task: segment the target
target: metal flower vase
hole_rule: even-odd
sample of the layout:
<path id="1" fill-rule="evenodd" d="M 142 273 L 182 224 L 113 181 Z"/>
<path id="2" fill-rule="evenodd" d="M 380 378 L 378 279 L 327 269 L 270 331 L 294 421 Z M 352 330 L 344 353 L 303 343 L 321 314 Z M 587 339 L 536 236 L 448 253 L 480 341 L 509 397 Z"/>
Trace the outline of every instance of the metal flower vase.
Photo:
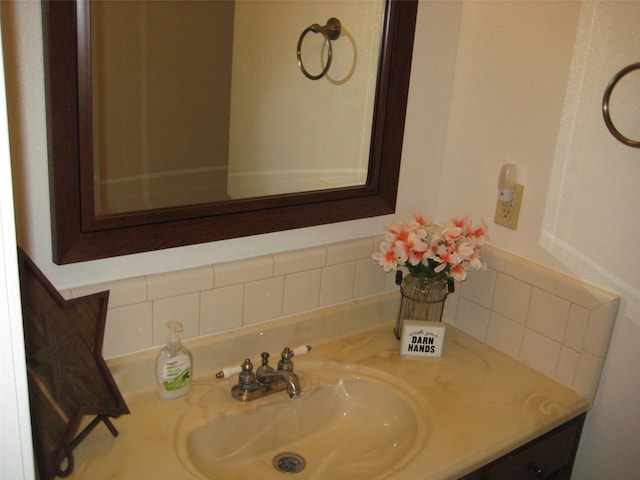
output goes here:
<path id="1" fill-rule="evenodd" d="M 395 326 L 394 331 L 396 338 L 400 339 L 402 329 L 404 320 L 432 321 L 437 322 L 441 321 L 445 301 L 448 294 L 453 292 L 453 281 L 441 278 L 428 277 L 424 275 L 409 274 L 403 277 L 402 273 L 398 272 L 396 279 L 396 283 L 400 285 L 401 297 L 401 301 Z"/>

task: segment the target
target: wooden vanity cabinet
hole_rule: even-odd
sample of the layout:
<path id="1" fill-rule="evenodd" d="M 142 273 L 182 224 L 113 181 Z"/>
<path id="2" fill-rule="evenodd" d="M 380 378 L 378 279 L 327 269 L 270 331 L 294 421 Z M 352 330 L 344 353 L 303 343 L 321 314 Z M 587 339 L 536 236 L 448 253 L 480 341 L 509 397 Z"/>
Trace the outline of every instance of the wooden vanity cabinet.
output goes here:
<path id="1" fill-rule="evenodd" d="M 481 468 L 461 478 L 460 480 L 568 480 L 570 477 L 586 413 L 582 414 L 519 448 Z"/>

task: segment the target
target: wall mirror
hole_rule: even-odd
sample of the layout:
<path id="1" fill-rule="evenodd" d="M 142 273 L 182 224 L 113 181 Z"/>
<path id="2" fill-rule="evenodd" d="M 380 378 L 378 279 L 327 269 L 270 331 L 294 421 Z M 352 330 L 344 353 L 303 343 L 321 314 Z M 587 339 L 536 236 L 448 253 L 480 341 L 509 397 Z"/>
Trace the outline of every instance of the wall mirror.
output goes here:
<path id="1" fill-rule="evenodd" d="M 145 2 L 43 1 L 43 16 L 53 251 L 55 263 L 63 264 L 393 213 L 395 207 L 413 43 L 417 2 L 396 0 L 368 2 L 370 13 L 362 26 L 349 19 L 364 17 L 344 11 L 343 34 L 334 44 L 332 66 L 326 77 L 316 81 L 305 78 L 298 69 L 295 47 L 300 33 L 312 23 L 323 23 L 333 15 L 326 5 L 344 6 L 350 2 L 252 2 L 248 0 L 199 2 L 149 2 L 187 14 L 190 8 L 211 6 L 218 10 L 183 18 L 171 13 L 171 28 L 161 20 L 151 21 L 159 12 L 144 10 Z M 305 37 L 305 64 L 321 69 L 327 52 L 320 35 Z M 227 21 L 202 21 L 202 32 L 222 23 L 209 41 L 195 35 L 197 21 L 225 14 Z M 184 76 L 190 69 L 215 88 L 195 86 Z M 105 3 L 136 10 L 132 11 L 100 13 Z M 179 63 L 170 68 L 157 63 L 158 58 L 173 56 Z M 191 36 L 179 41 L 177 26 L 187 24 Z M 185 110 L 188 103 L 207 106 L 208 112 Z M 268 15 L 277 14 L 284 28 L 275 28 Z M 156 29 L 165 34 L 152 41 L 146 32 Z M 251 16 L 246 7 L 271 7 Z M 111 38 L 116 47 L 110 54 L 103 38 Z M 128 124 L 130 118 L 145 117 L 151 122 Z M 204 65 L 216 53 L 216 69 Z M 260 40 L 241 33 L 257 29 Z M 131 74 L 128 79 L 112 74 L 118 70 Z M 213 111 L 222 112 L 223 121 L 211 118 Z M 194 44 L 206 46 L 202 54 L 195 53 Z M 220 157 L 228 163 L 221 167 L 211 159 Z M 182 78 L 162 74 L 174 69 Z M 155 95 L 163 101 L 154 105 L 149 99 Z M 248 52 L 248 60 L 238 57 L 241 50 Z M 251 45 L 264 42 L 266 51 Z M 265 117 L 272 110 L 281 116 Z M 161 167 L 149 166 L 157 158 Z M 186 191 L 196 194 L 185 200 Z M 122 33 L 130 22 L 130 33 Z"/>

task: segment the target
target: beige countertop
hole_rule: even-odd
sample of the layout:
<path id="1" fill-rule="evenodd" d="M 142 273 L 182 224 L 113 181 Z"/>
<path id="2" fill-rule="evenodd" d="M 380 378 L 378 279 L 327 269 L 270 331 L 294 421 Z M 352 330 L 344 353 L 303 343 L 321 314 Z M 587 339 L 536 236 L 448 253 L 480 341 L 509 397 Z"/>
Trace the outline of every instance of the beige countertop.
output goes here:
<path id="1" fill-rule="evenodd" d="M 230 364 L 238 364 L 248 356 L 257 364 L 261 350 L 277 354 L 283 346 L 314 345 L 310 354 L 295 359 L 296 371 L 303 377 L 306 365 L 331 362 L 374 369 L 390 374 L 410 386 L 426 405 L 426 436 L 421 450 L 401 471 L 381 478 L 434 480 L 457 478 L 501 456 L 587 410 L 588 402 L 576 393 L 449 325 L 447 329 L 442 358 L 403 357 L 399 353 L 399 342 L 392 333 L 396 303 L 395 296 L 385 295 L 343 306 L 200 339 L 186 344 L 194 353 L 195 374 L 191 392 L 181 399 L 166 401 L 157 399 L 153 382 L 153 360 L 156 352 L 146 352 L 107 362 L 127 402 L 131 414 L 112 420 L 120 435 L 115 438 L 100 424 L 74 451 L 75 467 L 70 479 L 198 479 L 178 460 L 175 430 L 186 410 L 212 388 L 229 390 L 235 379 L 216 380 L 213 372 Z M 291 477 L 302 480 L 312 473 L 308 469 Z"/>

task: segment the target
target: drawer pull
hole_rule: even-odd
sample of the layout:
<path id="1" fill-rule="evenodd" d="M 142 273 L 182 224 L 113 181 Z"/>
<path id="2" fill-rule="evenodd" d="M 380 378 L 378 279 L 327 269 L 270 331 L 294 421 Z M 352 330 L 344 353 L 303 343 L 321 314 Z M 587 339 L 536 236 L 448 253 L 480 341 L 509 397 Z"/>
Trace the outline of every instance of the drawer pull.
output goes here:
<path id="1" fill-rule="evenodd" d="M 532 464 L 529 464 L 529 469 L 535 474 L 536 478 L 542 479 L 545 475 L 544 470 L 534 463 L 530 463 Z"/>

